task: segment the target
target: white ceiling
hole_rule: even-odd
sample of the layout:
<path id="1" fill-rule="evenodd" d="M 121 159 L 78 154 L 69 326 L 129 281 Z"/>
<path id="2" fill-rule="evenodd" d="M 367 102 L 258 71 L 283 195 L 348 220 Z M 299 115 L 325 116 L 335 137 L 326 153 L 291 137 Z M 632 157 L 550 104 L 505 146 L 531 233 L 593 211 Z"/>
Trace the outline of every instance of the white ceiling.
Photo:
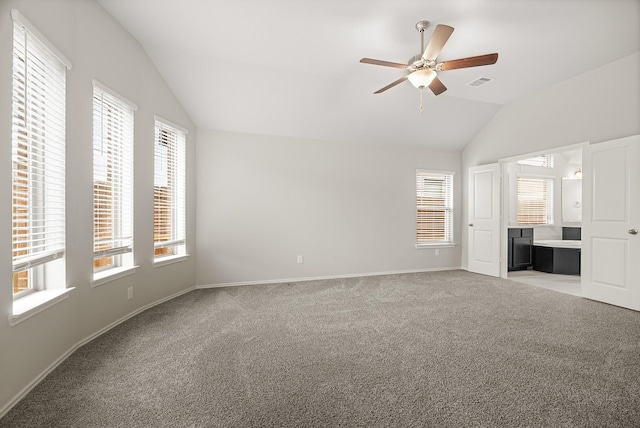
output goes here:
<path id="1" fill-rule="evenodd" d="M 461 151 L 504 104 L 510 103 L 536 91 L 640 51 L 640 0 L 224 0 L 97 0 L 143 46 L 198 128 L 364 143 L 410 145 Z M 402 76 L 403 70 L 358 63 L 362 56 L 403 63 L 420 51 L 420 38 L 413 25 L 423 19 L 433 23 L 426 36 L 428 40 L 436 23 L 451 25 L 456 29 L 439 57 L 439 61 L 496 52 L 500 55 L 495 65 L 438 73 L 448 90 L 437 98 L 429 91 L 424 92 L 424 114 L 419 114 L 420 91 L 407 82 L 375 96 L 373 92 Z M 481 76 L 496 79 L 478 89 L 465 85 Z"/>

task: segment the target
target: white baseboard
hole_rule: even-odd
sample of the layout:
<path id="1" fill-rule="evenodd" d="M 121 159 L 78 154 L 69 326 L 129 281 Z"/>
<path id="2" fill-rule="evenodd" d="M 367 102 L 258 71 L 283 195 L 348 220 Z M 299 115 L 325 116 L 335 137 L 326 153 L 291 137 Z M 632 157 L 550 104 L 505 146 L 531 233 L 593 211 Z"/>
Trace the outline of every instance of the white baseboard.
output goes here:
<path id="1" fill-rule="evenodd" d="M 196 285 L 195 288 L 198 289 L 214 288 L 240 286 L 251 285 L 271 284 L 280 283 L 297 282 L 332 279 L 337 279 L 361 277 L 413 273 L 430 272 L 441 271 L 460 270 L 460 267 L 442 267 L 440 268 L 436 268 L 409 270 L 378 272 L 373 272 L 352 274 L 334 275 L 314 277 L 291 278 L 287 279 L 279 279 L 252 281 L 248 281 L 208 284 Z"/>
<path id="2" fill-rule="evenodd" d="M 56 360 L 47 368 L 34 379 L 6 404 L 0 410 L 0 419 L 7 413 L 35 387 L 50 373 L 63 362 L 79 348 L 120 324 L 146 310 L 194 290 L 195 286 L 178 292 L 142 307 L 126 315 L 114 322 L 94 333 L 77 343 L 68 350 Z"/>

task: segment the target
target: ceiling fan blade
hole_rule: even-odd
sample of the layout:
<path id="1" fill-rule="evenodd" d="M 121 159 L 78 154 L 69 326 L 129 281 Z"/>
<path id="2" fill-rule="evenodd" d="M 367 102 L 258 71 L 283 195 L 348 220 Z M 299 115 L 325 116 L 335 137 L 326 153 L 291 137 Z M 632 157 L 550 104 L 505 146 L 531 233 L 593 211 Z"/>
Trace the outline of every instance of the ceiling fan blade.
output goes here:
<path id="1" fill-rule="evenodd" d="M 368 64 L 377 65 L 391 67 L 396 68 L 405 69 L 409 66 L 406 64 L 404 64 L 386 61 L 379 60 L 368 58 L 363 58 L 359 61 L 362 63 L 366 63 Z"/>
<path id="2" fill-rule="evenodd" d="M 454 30 L 454 28 L 446 25 L 439 24 L 437 25 L 431 38 L 422 56 L 423 60 L 435 60 L 438 56 Z"/>
<path id="3" fill-rule="evenodd" d="M 489 54 L 465 58 L 443 62 L 438 64 L 436 69 L 439 71 L 458 69 L 465 68 L 488 65 L 495 64 L 498 59 L 498 53 Z"/>
<path id="4" fill-rule="evenodd" d="M 385 91 L 407 80 L 408 79 L 408 75 L 402 77 L 388 85 L 382 88 L 375 92 L 373 93 L 376 94 L 377 94 Z"/>
<path id="5" fill-rule="evenodd" d="M 441 94 L 442 93 L 447 90 L 446 86 L 439 80 L 437 76 L 433 79 L 433 80 L 429 86 L 430 89 L 436 96 Z"/>

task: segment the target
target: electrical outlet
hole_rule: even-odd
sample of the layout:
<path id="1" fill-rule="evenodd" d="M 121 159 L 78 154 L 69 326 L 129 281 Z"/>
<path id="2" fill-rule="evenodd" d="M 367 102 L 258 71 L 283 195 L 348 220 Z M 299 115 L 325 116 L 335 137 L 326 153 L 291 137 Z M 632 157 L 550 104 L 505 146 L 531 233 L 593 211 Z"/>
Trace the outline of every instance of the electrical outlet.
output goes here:
<path id="1" fill-rule="evenodd" d="M 303 257 L 302 255 L 298 255 L 297 258 L 297 262 L 298 264 L 302 264 L 304 261 L 303 262 Z"/>
<path id="2" fill-rule="evenodd" d="M 439 256 L 440 255 L 440 251 L 439 249 L 435 249 L 435 256 Z"/>
<path id="3" fill-rule="evenodd" d="M 131 300 L 133 297 L 133 287 L 128 287 L 127 292 L 127 296 L 128 300 Z"/>

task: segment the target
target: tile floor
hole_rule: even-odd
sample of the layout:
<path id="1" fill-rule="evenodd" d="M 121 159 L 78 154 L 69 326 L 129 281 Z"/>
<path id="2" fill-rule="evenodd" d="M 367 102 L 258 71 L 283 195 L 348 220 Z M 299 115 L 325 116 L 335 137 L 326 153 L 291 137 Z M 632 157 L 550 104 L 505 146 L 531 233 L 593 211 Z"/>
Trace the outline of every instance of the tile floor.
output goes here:
<path id="1" fill-rule="evenodd" d="M 508 272 L 508 279 L 526 284 L 545 288 L 560 292 L 577 296 L 581 296 L 581 277 L 578 275 L 566 275 L 552 274 L 531 270 L 525 270 L 519 271 Z"/>

